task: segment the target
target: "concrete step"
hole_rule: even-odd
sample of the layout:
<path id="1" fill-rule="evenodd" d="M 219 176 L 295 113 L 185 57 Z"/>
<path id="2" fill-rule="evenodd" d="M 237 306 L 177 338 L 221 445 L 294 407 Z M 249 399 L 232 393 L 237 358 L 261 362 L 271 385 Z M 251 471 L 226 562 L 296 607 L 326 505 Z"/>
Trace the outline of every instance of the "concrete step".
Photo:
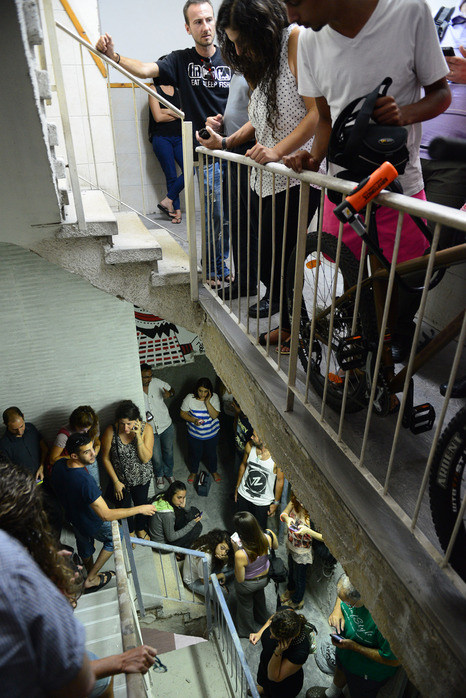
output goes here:
<path id="1" fill-rule="evenodd" d="M 154 673 L 152 677 L 154 689 L 153 695 L 159 698 L 173 698 L 173 696 L 180 696 L 210 698 L 233 698 L 235 694 L 232 690 L 227 679 L 214 641 L 206 641 L 164 654 L 160 657 L 167 668 L 167 673 Z"/>
<path id="2" fill-rule="evenodd" d="M 87 227 L 84 231 L 79 229 L 78 227 L 73 195 L 71 191 L 69 193 L 70 204 L 65 210 L 65 219 L 56 237 L 63 238 L 115 236 L 118 235 L 118 228 L 116 219 L 114 213 L 110 207 L 102 191 L 98 190 L 82 190 L 81 193 Z"/>
<path id="3" fill-rule="evenodd" d="M 115 214 L 118 225 L 118 236 L 109 244 L 104 245 L 105 263 L 110 264 L 148 262 L 157 261 L 162 258 L 162 249 L 153 231 L 149 231 L 140 220 L 136 213 L 129 212 Z"/>
<path id="4" fill-rule="evenodd" d="M 189 284 L 190 279 L 189 274 L 189 257 L 183 249 L 167 231 L 161 228 L 155 231 L 156 238 L 162 249 L 162 258 L 157 264 L 157 269 L 151 272 L 151 282 L 152 286 L 157 287 L 171 285 Z"/>

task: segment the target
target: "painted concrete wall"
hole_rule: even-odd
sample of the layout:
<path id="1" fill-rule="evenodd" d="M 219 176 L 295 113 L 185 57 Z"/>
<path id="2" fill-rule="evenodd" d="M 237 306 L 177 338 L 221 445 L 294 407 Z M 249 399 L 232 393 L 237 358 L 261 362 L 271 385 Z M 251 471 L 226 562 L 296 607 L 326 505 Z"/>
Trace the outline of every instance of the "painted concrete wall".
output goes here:
<path id="1" fill-rule="evenodd" d="M 143 409 L 144 405 L 141 388 L 137 343 L 132 305 L 95 288 L 87 281 L 56 266 L 32 253 L 14 245 L 0 244 L 0 283 L 2 340 L 0 344 L 0 363 L 2 367 L 2 377 L 0 383 L 0 414 L 9 405 L 17 405 L 24 413 L 27 421 L 35 423 L 47 439 L 53 439 L 59 427 L 66 423 L 70 412 L 79 404 L 90 404 L 100 414 L 101 424 L 104 428 L 113 418 L 114 407 L 121 399 L 131 399 Z"/>

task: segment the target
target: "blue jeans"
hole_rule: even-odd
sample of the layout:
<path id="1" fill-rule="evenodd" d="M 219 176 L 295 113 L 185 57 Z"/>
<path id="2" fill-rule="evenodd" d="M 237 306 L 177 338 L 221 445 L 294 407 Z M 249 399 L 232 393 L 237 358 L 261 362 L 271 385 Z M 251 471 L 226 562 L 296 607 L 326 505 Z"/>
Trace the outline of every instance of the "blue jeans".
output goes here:
<path id="1" fill-rule="evenodd" d="M 294 603 L 300 603 L 304 597 L 306 586 L 306 575 L 308 564 L 300 564 L 295 561 L 290 553 L 288 555 L 288 578 L 287 589 L 294 592 L 291 598 Z"/>
<path id="2" fill-rule="evenodd" d="M 201 458 L 203 458 L 204 462 L 210 473 L 213 473 L 217 471 L 217 447 L 219 438 L 218 434 L 212 438 L 208 439 L 198 439 L 188 434 L 189 464 L 189 469 L 191 473 L 197 473 L 198 471 Z"/>
<path id="3" fill-rule="evenodd" d="M 174 462 L 173 454 L 174 428 L 173 424 L 169 424 L 171 425 L 161 433 L 154 435 L 154 446 L 152 460 L 153 470 L 155 478 L 160 478 L 164 476 L 168 478 L 173 476 Z"/>
<path id="4" fill-rule="evenodd" d="M 223 230 L 221 223 L 221 206 L 222 200 L 220 174 L 220 164 L 217 160 L 214 167 L 210 159 L 208 166 L 204 167 L 204 192 L 205 204 L 206 256 L 207 278 L 214 278 L 215 274 L 221 279 L 223 273 L 226 277 L 231 273 L 225 263 L 229 253 L 229 239 L 228 208 L 227 200 L 223 201 L 224 210 L 223 217 Z M 226 163 L 222 163 L 223 181 L 226 177 Z M 223 241 L 223 255 L 222 252 L 222 239 Z"/>
<path id="5" fill-rule="evenodd" d="M 181 136 L 162 136 L 154 135 L 152 141 L 153 149 L 159 161 L 165 176 L 167 187 L 167 197 L 173 201 L 173 207 L 176 211 L 180 209 L 180 202 L 179 195 L 184 187 L 182 140 Z M 177 174 L 175 161 L 178 164 L 182 171 L 180 175 Z"/>
<path id="6" fill-rule="evenodd" d="M 103 543 L 103 548 L 108 552 L 113 552 L 113 539 L 111 522 L 107 521 L 105 523 L 103 520 L 101 526 L 94 531 L 92 537 L 86 534 L 81 533 L 73 523 L 73 530 L 75 535 L 77 546 L 77 550 L 80 556 L 85 560 L 91 557 L 95 551 L 94 540 L 97 540 Z"/>

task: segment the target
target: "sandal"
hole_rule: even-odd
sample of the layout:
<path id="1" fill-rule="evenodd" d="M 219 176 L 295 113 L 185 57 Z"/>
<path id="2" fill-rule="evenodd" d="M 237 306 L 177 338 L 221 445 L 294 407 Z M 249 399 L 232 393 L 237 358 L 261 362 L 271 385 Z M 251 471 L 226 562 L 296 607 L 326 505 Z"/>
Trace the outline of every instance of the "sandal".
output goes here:
<path id="1" fill-rule="evenodd" d="M 158 205 L 157 203 L 157 208 L 170 219 L 171 219 L 176 215 L 174 211 L 170 211 L 167 207 L 159 203 Z"/>
<path id="2" fill-rule="evenodd" d="M 170 221 L 174 224 L 180 224 L 182 220 L 181 216 L 177 217 L 176 215 L 172 217 L 172 221 Z"/>
<path id="3" fill-rule="evenodd" d="M 100 580 L 99 584 L 89 587 L 85 587 L 83 593 L 86 594 L 93 593 L 101 589 L 107 585 L 112 579 L 115 575 L 115 571 L 108 571 L 98 575 L 99 580 Z"/>
<path id="4" fill-rule="evenodd" d="M 291 336 L 290 336 L 283 341 L 280 347 L 277 346 L 276 351 L 276 352 L 281 354 L 282 355 L 286 356 L 290 355 L 291 351 L 290 352 L 291 346 Z M 304 351 L 305 347 L 304 342 L 301 337 L 300 339 L 299 337 L 299 344 L 300 346 Z M 283 330 L 282 333 L 283 335 Z"/>
<path id="5" fill-rule="evenodd" d="M 196 474 L 194 473 L 190 473 L 188 477 L 187 481 L 189 484 L 193 484 L 195 479 Z"/>
<path id="6" fill-rule="evenodd" d="M 206 284 L 210 286 L 211 288 L 216 289 L 220 287 L 221 286 L 221 282 L 218 280 L 214 278 L 208 278 L 210 279 L 206 279 Z"/>
<path id="7" fill-rule="evenodd" d="M 279 340 L 279 326 L 270 331 L 270 339 L 269 344 L 273 345 L 277 345 Z M 268 333 L 266 332 L 259 335 L 259 344 L 262 346 L 266 346 L 267 342 L 267 337 Z M 290 331 L 282 328 L 281 335 L 282 343 L 290 338 Z"/>
<path id="8" fill-rule="evenodd" d="M 137 532 L 135 536 L 143 540 L 150 541 L 150 537 L 147 532 L 146 533 L 144 530 L 143 535 L 137 535 Z"/>
<path id="9" fill-rule="evenodd" d="M 217 472 L 216 477 L 214 473 L 212 476 L 215 482 L 217 483 L 221 482 L 221 477 Z"/>

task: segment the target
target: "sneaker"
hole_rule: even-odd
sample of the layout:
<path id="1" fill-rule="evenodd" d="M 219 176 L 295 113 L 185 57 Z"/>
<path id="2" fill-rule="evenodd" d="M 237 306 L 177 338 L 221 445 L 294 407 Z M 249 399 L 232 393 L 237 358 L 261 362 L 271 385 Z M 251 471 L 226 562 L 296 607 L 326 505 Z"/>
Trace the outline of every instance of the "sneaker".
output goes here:
<path id="1" fill-rule="evenodd" d="M 173 483 L 174 481 L 175 483 L 175 478 L 172 476 L 166 478 L 169 485 Z"/>
<path id="2" fill-rule="evenodd" d="M 161 490 L 164 489 L 164 481 L 163 477 L 157 477 L 156 480 L 156 485 L 157 489 Z"/>

